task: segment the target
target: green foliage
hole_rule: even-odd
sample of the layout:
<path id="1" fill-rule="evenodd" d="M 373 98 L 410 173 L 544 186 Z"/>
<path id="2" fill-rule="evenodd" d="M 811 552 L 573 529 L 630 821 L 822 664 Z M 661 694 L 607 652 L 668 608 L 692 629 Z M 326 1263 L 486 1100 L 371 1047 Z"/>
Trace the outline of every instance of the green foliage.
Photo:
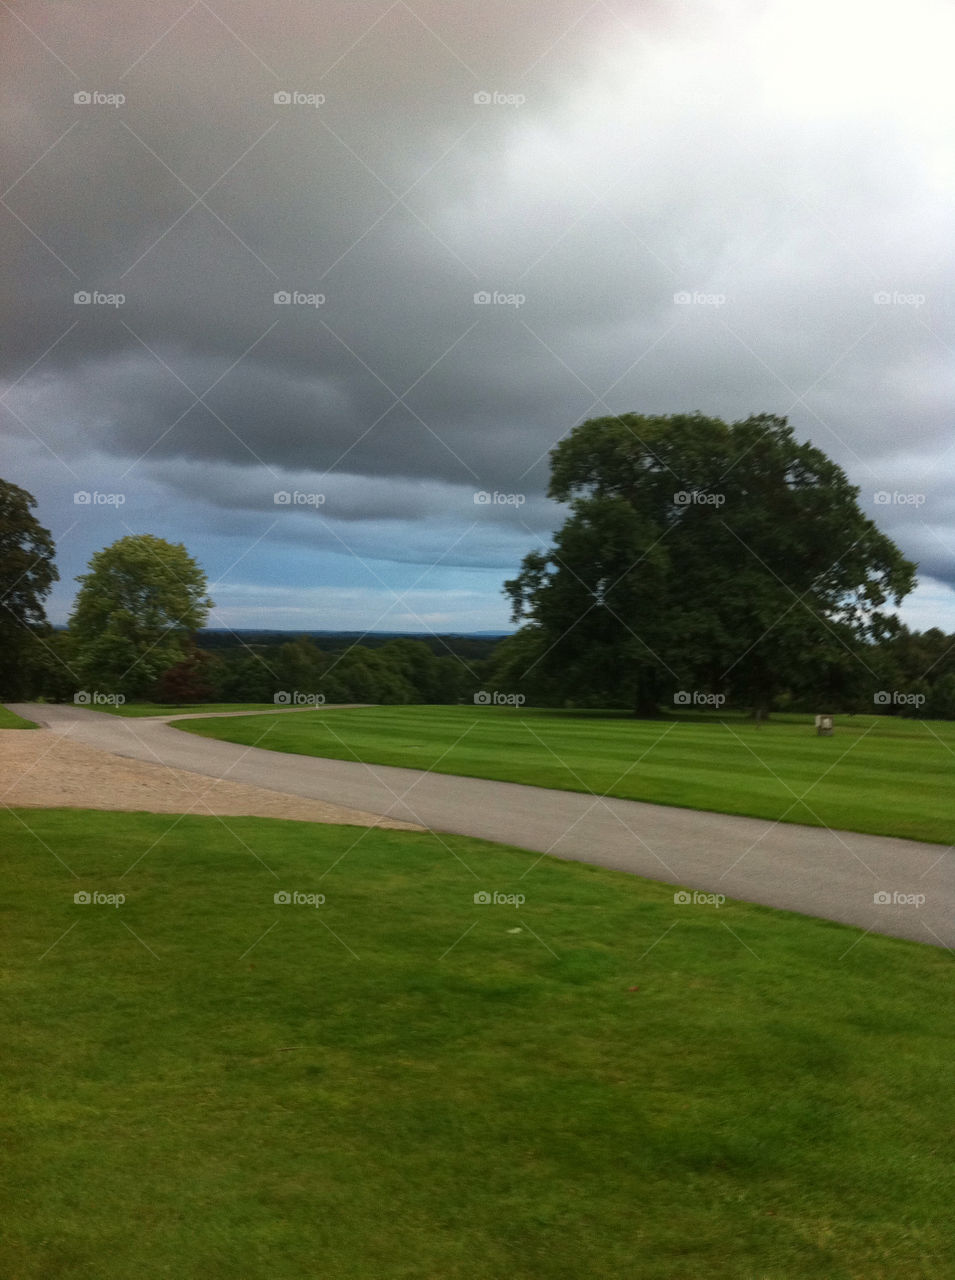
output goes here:
<path id="1" fill-rule="evenodd" d="M 35 691 L 43 656 L 43 646 L 50 636 L 42 603 L 59 575 L 54 564 L 55 547 L 49 531 L 40 525 L 32 513 L 37 504 L 33 495 L 13 484 L 0 479 L 0 697 L 14 699 L 32 695 Z"/>
<path id="2" fill-rule="evenodd" d="M 217 650 L 218 663 L 214 697 L 240 702 L 272 702 L 278 693 L 322 696 L 327 703 L 367 702 L 391 704 L 414 703 L 451 703 L 470 698 L 479 685 L 482 662 L 449 655 L 437 656 L 427 644 L 411 639 L 391 640 L 377 649 L 354 644 L 338 652 L 320 649 L 310 637 L 302 635 L 279 646 L 269 645 L 259 652 L 247 646 Z"/>
<path id="3" fill-rule="evenodd" d="M 696 414 L 649 417 L 631 414 L 588 421 L 575 429 L 552 452 L 551 498 L 571 504 L 571 512 L 549 553 L 531 552 L 517 578 L 505 584 L 517 620 L 526 616 L 537 626 L 545 653 L 538 664 L 568 698 L 649 711 L 681 689 L 705 690 L 763 710 L 799 674 L 812 669 L 816 689 L 842 689 L 854 678 L 846 657 L 892 634 L 892 620 L 879 611 L 890 600 L 896 604 L 913 586 L 915 567 L 857 506 L 858 492 L 835 462 L 810 444 L 798 444 L 785 419 L 763 414 L 732 425 Z"/>
<path id="4" fill-rule="evenodd" d="M 955 672 L 951 672 L 942 676 L 931 688 L 925 713 L 927 718 L 938 719 L 955 720 Z"/>
<path id="5" fill-rule="evenodd" d="M 69 626 L 77 670 L 89 687 L 136 698 L 152 693 L 161 674 L 182 660 L 190 650 L 190 634 L 201 627 L 213 602 L 207 598 L 206 575 L 182 544 L 173 544 L 152 535 L 130 535 L 93 555 L 88 572 L 76 579 L 81 584 Z"/>
<path id="6" fill-rule="evenodd" d="M 223 655 L 223 666 L 217 696 L 226 702 L 254 702 L 273 703 L 275 691 L 283 687 L 271 662 L 255 652 L 238 651 Z"/>
<path id="7" fill-rule="evenodd" d="M 578 689 L 576 698 L 567 697 L 564 683 L 559 678 L 546 674 L 544 664 L 548 644 L 543 627 L 531 623 L 500 642 L 488 663 L 485 682 L 487 688 L 504 694 L 521 692 L 532 706 L 586 705 L 578 701 L 583 691 Z M 593 705 L 599 705 L 598 698 Z"/>
<path id="8" fill-rule="evenodd" d="M 35 666 L 34 693 L 52 702 L 71 702 L 75 693 L 82 687 L 82 679 L 76 663 L 75 647 L 69 631 L 50 631 L 43 639 Z"/>

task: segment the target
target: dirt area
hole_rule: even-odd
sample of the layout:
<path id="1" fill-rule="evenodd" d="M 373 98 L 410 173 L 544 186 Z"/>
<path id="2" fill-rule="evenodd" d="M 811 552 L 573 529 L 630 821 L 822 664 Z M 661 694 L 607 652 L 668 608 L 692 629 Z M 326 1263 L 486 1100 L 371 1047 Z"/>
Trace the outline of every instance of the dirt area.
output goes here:
<path id="1" fill-rule="evenodd" d="M 257 816 L 316 822 L 415 830 L 424 828 L 361 811 L 226 780 L 218 780 L 186 771 L 113 755 L 71 740 L 49 730 L 0 730 L 0 805 L 12 807 L 60 807 L 204 815 Z"/>

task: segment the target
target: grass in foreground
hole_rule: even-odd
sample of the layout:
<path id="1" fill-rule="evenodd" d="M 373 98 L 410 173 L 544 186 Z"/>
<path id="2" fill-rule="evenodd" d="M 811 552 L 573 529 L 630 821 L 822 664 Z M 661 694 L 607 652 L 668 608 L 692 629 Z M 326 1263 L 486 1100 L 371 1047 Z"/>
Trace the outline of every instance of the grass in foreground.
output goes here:
<path id="1" fill-rule="evenodd" d="M 22 1280 L 159 1280 L 300 1280 L 304 1276 L 409 1280 L 576 1280 L 590 1276 L 647 1280 L 949 1279 L 955 1249 L 948 1136 L 955 1122 L 950 1060 L 955 987 L 950 953 L 745 904 L 675 907 L 672 887 L 468 839 L 260 820 L 23 810 L 0 818 L 8 881 L 2 960 L 7 1011 L 2 1045 L 5 1131 L 0 1168 L 7 1208 L 0 1274 Z M 276 890 L 325 894 L 324 906 L 275 905 Z M 524 905 L 474 905 L 478 890 L 526 895 Z M 126 896 L 123 905 L 73 903 L 76 890 Z"/>
<path id="2" fill-rule="evenodd" d="M 11 729 L 33 729 L 38 728 L 36 724 L 19 716 L 0 704 L 0 730 Z"/>
<path id="3" fill-rule="evenodd" d="M 759 728 L 739 715 L 639 721 L 625 715 L 484 707 L 401 706 L 317 711 L 286 717 L 184 722 L 179 726 L 197 734 L 285 752 L 410 767 L 771 819 L 946 843 L 955 840 L 952 796 L 955 761 L 955 722 L 926 722 L 867 716 L 837 718 L 834 736 L 817 738 L 811 717 L 782 716 Z"/>

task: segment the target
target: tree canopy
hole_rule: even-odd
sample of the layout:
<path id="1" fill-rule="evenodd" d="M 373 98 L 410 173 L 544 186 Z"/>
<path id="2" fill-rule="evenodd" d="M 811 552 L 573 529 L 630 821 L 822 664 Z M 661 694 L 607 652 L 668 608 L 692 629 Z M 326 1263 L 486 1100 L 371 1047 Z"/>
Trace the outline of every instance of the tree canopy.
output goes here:
<path id="1" fill-rule="evenodd" d="M 43 602 L 59 575 L 54 564 L 55 547 L 49 531 L 40 525 L 33 514 L 37 502 L 32 495 L 14 484 L 0 480 L 0 697 L 13 698 L 22 696 L 28 688 L 32 670 L 37 663 L 46 621 Z"/>
<path id="2" fill-rule="evenodd" d="M 69 626 L 76 666 L 83 680 L 92 688 L 129 697 L 148 696 L 163 673 L 189 655 L 191 634 L 201 627 L 213 602 L 208 598 L 205 574 L 183 545 L 146 534 L 125 536 L 92 556 L 87 573 L 76 578 L 80 585 Z"/>
<path id="3" fill-rule="evenodd" d="M 865 659 L 861 647 L 890 637 L 899 623 L 880 609 L 891 600 L 895 605 L 913 588 L 915 567 L 858 507 L 858 491 L 835 462 L 811 443 L 799 443 L 784 418 L 761 414 L 733 424 L 695 414 L 664 416 L 625 415 L 591 420 L 577 427 L 553 449 L 549 496 L 571 508 L 550 549 L 529 553 L 517 578 L 504 584 L 517 621 L 525 617 L 535 676 L 557 683 L 565 696 L 596 705 L 626 705 L 645 713 L 684 694 L 702 699 L 722 697 L 760 709 L 808 663 L 837 689 L 852 683 Z"/>

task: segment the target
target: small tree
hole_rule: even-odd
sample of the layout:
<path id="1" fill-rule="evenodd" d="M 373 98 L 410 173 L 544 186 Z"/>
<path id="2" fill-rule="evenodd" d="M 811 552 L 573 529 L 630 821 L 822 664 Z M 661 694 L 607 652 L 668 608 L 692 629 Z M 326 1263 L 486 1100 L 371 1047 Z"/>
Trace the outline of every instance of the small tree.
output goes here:
<path id="1" fill-rule="evenodd" d="M 81 585 L 69 623 L 81 679 L 91 687 L 124 694 L 129 697 L 149 696 L 161 674 L 182 660 L 190 650 L 190 634 L 201 627 L 213 602 L 206 596 L 207 584 L 204 572 L 182 544 L 173 544 L 149 534 L 124 537 L 91 557 L 89 571 L 76 579 Z"/>
<path id="2" fill-rule="evenodd" d="M 31 494 L 11 483 L 0 480 L 0 697 L 17 698 L 27 693 L 42 650 L 41 633 L 47 626 L 42 602 L 59 576 L 53 562 L 55 547 L 49 531 L 42 527 L 31 513 L 37 502 Z"/>
<path id="3" fill-rule="evenodd" d="M 214 698 L 222 663 L 214 656 L 194 647 L 185 657 L 164 672 L 157 683 L 156 698 L 159 703 L 184 705 L 208 702 Z"/>

